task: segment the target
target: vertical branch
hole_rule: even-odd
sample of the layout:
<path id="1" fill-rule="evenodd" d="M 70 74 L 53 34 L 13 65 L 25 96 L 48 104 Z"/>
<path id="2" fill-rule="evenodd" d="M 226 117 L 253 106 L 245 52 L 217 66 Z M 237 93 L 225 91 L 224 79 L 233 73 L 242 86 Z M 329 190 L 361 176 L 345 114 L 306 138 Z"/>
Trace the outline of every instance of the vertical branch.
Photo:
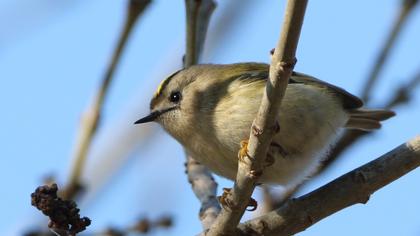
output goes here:
<path id="1" fill-rule="evenodd" d="M 417 0 L 402 0 L 400 8 L 399 8 L 397 16 L 389 34 L 380 52 L 377 57 L 374 65 L 369 75 L 366 83 L 363 89 L 362 94 L 362 100 L 367 103 L 370 99 L 371 91 L 374 85 L 378 78 L 383 66 L 387 59 L 392 48 L 394 47 L 397 37 L 400 33 L 410 14 L 419 1 Z"/>
<path id="2" fill-rule="evenodd" d="M 209 22 L 211 16 L 217 4 L 212 0 L 185 0 L 186 8 L 186 53 L 184 59 L 184 68 L 197 64 L 202 51 L 205 40 Z"/>
<path id="3" fill-rule="evenodd" d="M 136 21 L 144 10 L 152 0 L 130 0 L 126 21 L 115 50 L 112 57 L 97 93 L 92 104 L 82 116 L 80 132 L 77 143 L 74 159 L 74 163 L 70 173 L 70 179 L 63 193 L 63 198 L 68 199 L 73 198 L 82 185 L 80 180 L 92 140 L 100 123 L 101 114 L 103 105 L 117 65 L 120 59 L 124 47 Z"/>
<path id="4" fill-rule="evenodd" d="M 226 202 L 221 212 L 207 234 L 210 235 L 232 235 L 237 234 L 237 226 L 246 208 L 250 202 L 251 196 L 259 178 L 263 171 L 264 163 L 268 148 L 273 136 L 278 130 L 277 117 L 278 111 L 288 83 L 289 78 L 296 62 L 295 55 L 307 4 L 307 0 L 288 0 L 280 39 L 273 55 L 269 73 L 269 77 L 256 118 L 253 123 L 248 144 L 244 146 L 245 155 L 239 158 L 238 165 L 238 170 L 233 189 L 225 194 L 223 201 Z"/>
<path id="5" fill-rule="evenodd" d="M 197 64 L 204 44 L 210 18 L 216 6 L 215 2 L 212 0 L 185 0 L 186 8 L 186 53 L 184 57 L 184 68 Z M 220 210 L 220 206 L 216 198 L 217 188 L 217 184 L 207 168 L 196 161 L 190 155 L 186 154 L 186 172 L 188 176 L 188 179 L 191 184 L 193 191 L 201 203 L 200 212 L 200 218 L 203 228 L 207 229 L 211 226 Z"/>

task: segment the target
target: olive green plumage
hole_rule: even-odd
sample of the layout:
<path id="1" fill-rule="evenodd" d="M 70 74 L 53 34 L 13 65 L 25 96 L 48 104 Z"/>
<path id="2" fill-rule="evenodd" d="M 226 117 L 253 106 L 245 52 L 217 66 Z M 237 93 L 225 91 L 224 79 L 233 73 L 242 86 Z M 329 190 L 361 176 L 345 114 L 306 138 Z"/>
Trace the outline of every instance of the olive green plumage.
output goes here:
<path id="1" fill-rule="evenodd" d="M 197 160 L 206 165 L 214 172 L 229 179 L 235 179 L 237 168 L 237 153 L 240 147 L 240 141 L 248 138 L 251 124 L 257 113 L 268 76 L 269 65 L 258 63 L 241 63 L 226 65 L 198 65 L 176 72 L 161 83 L 154 96 L 151 103 L 151 114 L 135 123 L 142 123 L 153 121 L 160 123 L 166 131 L 181 143 L 187 151 Z M 338 87 L 304 74 L 294 72 L 289 81 L 278 115 L 281 132 L 273 138 L 273 143 L 268 154 L 273 157 L 274 163 L 267 167 L 259 180 L 263 183 L 279 184 L 287 188 L 291 188 L 300 183 L 316 170 L 329 148 L 344 128 L 368 130 L 380 128 L 380 122 L 394 115 L 392 111 L 362 109 L 363 102 L 357 97 Z"/>

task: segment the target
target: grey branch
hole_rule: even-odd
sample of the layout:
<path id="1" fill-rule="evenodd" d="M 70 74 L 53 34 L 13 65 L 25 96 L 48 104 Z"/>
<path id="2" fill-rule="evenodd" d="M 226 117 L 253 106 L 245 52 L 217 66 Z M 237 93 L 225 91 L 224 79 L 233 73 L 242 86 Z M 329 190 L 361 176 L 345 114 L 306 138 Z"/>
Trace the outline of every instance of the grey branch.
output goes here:
<path id="1" fill-rule="evenodd" d="M 357 203 L 366 203 L 374 192 L 420 166 L 420 135 L 378 158 L 342 176 L 322 187 L 314 191 L 296 199 L 290 199 L 280 208 L 265 215 L 246 222 L 238 227 L 243 235 L 275 235 L 279 236 L 292 235 L 302 231 L 319 221 L 338 211 Z"/>
<path id="2" fill-rule="evenodd" d="M 191 184 L 193 191 L 200 202 L 201 206 L 199 214 L 203 229 L 208 229 L 212 224 L 216 218 L 220 211 L 220 206 L 218 201 L 216 197 L 217 191 L 217 184 L 212 176 L 210 171 L 203 165 L 200 164 L 191 157 L 188 157 L 187 160 L 186 168 L 188 171 L 188 179 Z"/>
<path id="3" fill-rule="evenodd" d="M 247 154 L 243 161 L 238 161 L 238 170 L 236 179 L 233 189 L 227 196 L 226 202 L 230 202 L 222 210 L 215 222 L 207 233 L 207 235 L 233 235 L 237 233 L 236 229 L 249 202 L 257 181 L 263 170 L 265 159 L 269 145 L 273 136 L 277 132 L 276 126 L 277 114 L 291 74 L 296 61 L 295 54 L 305 13 L 307 2 L 306 0 L 289 0 L 286 9 L 285 17 L 280 38 L 275 50 L 270 67 L 269 81 L 268 81 L 257 116 L 253 123 L 247 149 Z"/>
<path id="4" fill-rule="evenodd" d="M 197 64 L 203 48 L 210 18 L 217 4 L 212 0 L 185 0 L 186 8 L 186 22 L 187 26 L 186 39 L 186 53 L 184 59 L 184 68 Z M 195 161 L 193 157 L 187 154 L 186 157 L 186 172 L 193 191 L 201 203 L 200 212 L 199 214 L 203 229 L 208 229 L 213 223 L 221 208 L 216 198 L 217 190 L 217 184 L 211 174 L 211 173 L 206 167 Z"/>
<path id="5" fill-rule="evenodd" d="M 408 17 L 419 1 L 417 0 L 401 0 L 401 5 L 398 11 L 397 16 L 389 34 L 381 50 L 376 59 L 375 65 L 373 66 L 372 70 L 369 75 L 365 86 L 362 92 L 362 98 L 366 103 L 370 100 L 370 96 L 372 88 L 377 80 L 382 69 L 388 57 L 391 50 L 394 46 L 397 38 L 401 31 L 407 21 Z"/>
<path id="6" fill-rule="evenodd" d="M 368 132 L 359 130 L 347 130 L 344 134 L 339 140 L 335 146 L 331 151 L 328 158 L 326 159 L 318 173 L 322 172 L 329 167 L 336 161 L 345 150 L 356 142 L 362 138 L 372 133 Z M 409 81 L 407 84 L 403 85 L 395 91 L 393 96 L 387 103 L 382 106 L 387 109 L 391 109 L 399 105 L 405 104 L 410 101 L 410 97 L 415 89 L 420 85 L 420 69 Z"/>
<path id="7" fill-rule="evenodd" d="M 124 47 L 135 23 L 141 14 L 151 1 L 152 0 L 130 0 L 127 12 L 128 12 L 124 27 L 109 65 L 101 83 L 100 87 L 96 95 L 92 104 L 83 115 L 81 121 L 80 133 L 78 138 L 77 145 L 75 150 L 74 163 L 70 173 L 70 178 L 68 183 L 62 196 L 66 199 L 73 198 L 77 191 L 82 185 L 80 180 L 92 140 L 100 123 L 100 119 L 104 102 L 107 95 L 107 92 L 113 78 L 114 72 L 118 63 Z"/>
<path id="8" fill-rule="evenodd" d="M 184 60 L 184 69 L 192 65 L 197 64 L 204 45 L 209 22 L 212 14 L 217 4 L 212 0 L 185 0 L 186 8 L 186 21 L 187 25 L 186 46 L 186 54 Z"/>

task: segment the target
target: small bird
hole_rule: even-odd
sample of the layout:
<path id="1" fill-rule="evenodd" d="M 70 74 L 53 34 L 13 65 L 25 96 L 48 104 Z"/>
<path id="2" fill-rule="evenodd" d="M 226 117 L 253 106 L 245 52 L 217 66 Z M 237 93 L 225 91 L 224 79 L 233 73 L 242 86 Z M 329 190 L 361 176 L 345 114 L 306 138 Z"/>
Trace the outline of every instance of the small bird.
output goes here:
<path id="1" fill-rule="evenodd" d="M 239 64 L 218 65 L 212 64 L 192 66 L 176 72 L 161 82 L 150 104 L 151 113 L 134 124 L 156 121 L 172 136 L 179 141 L 190 155 L 219 175 L 234 180 L 236 176 L 240 143 L 249 138 L 251 125 L 257 114 L 268 77 L 269 65 L 258 63 L 237 63 Z M 274 136 L 267 155 L 268 165 L 259 179 L 259 183 L 280 185 L 290 190 L 301 183 L 315 172 L 331 147 L 343 129 L 375 130 L 381 127 L 380 122 L 394 116 L 394 112 L 386 110 L 374 110 L 361 108 L 363 104 L 359 98 L 338 87 L 304 74 L 293 72 L 288 85 L 278 113 L 278 123 L 282 130 Z"/>

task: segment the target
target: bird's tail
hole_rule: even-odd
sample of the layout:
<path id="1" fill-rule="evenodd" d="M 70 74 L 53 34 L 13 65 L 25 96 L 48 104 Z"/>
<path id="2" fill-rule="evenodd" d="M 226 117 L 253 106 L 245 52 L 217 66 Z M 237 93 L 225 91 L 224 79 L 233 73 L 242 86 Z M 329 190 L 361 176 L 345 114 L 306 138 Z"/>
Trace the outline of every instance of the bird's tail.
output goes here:
<path id="1" fill-rule="evenodd" d="M 393 111 L 392 111 L 380 109 L 355 109 L 349 111 L 350 118 L 349 119 L 345 126 L 345 128 L 351 129 L 355 129 L 369 131 L 373 130 L 378 129 L 382 126 L 380 122 L 388 119 L 396 115 Z"/>

